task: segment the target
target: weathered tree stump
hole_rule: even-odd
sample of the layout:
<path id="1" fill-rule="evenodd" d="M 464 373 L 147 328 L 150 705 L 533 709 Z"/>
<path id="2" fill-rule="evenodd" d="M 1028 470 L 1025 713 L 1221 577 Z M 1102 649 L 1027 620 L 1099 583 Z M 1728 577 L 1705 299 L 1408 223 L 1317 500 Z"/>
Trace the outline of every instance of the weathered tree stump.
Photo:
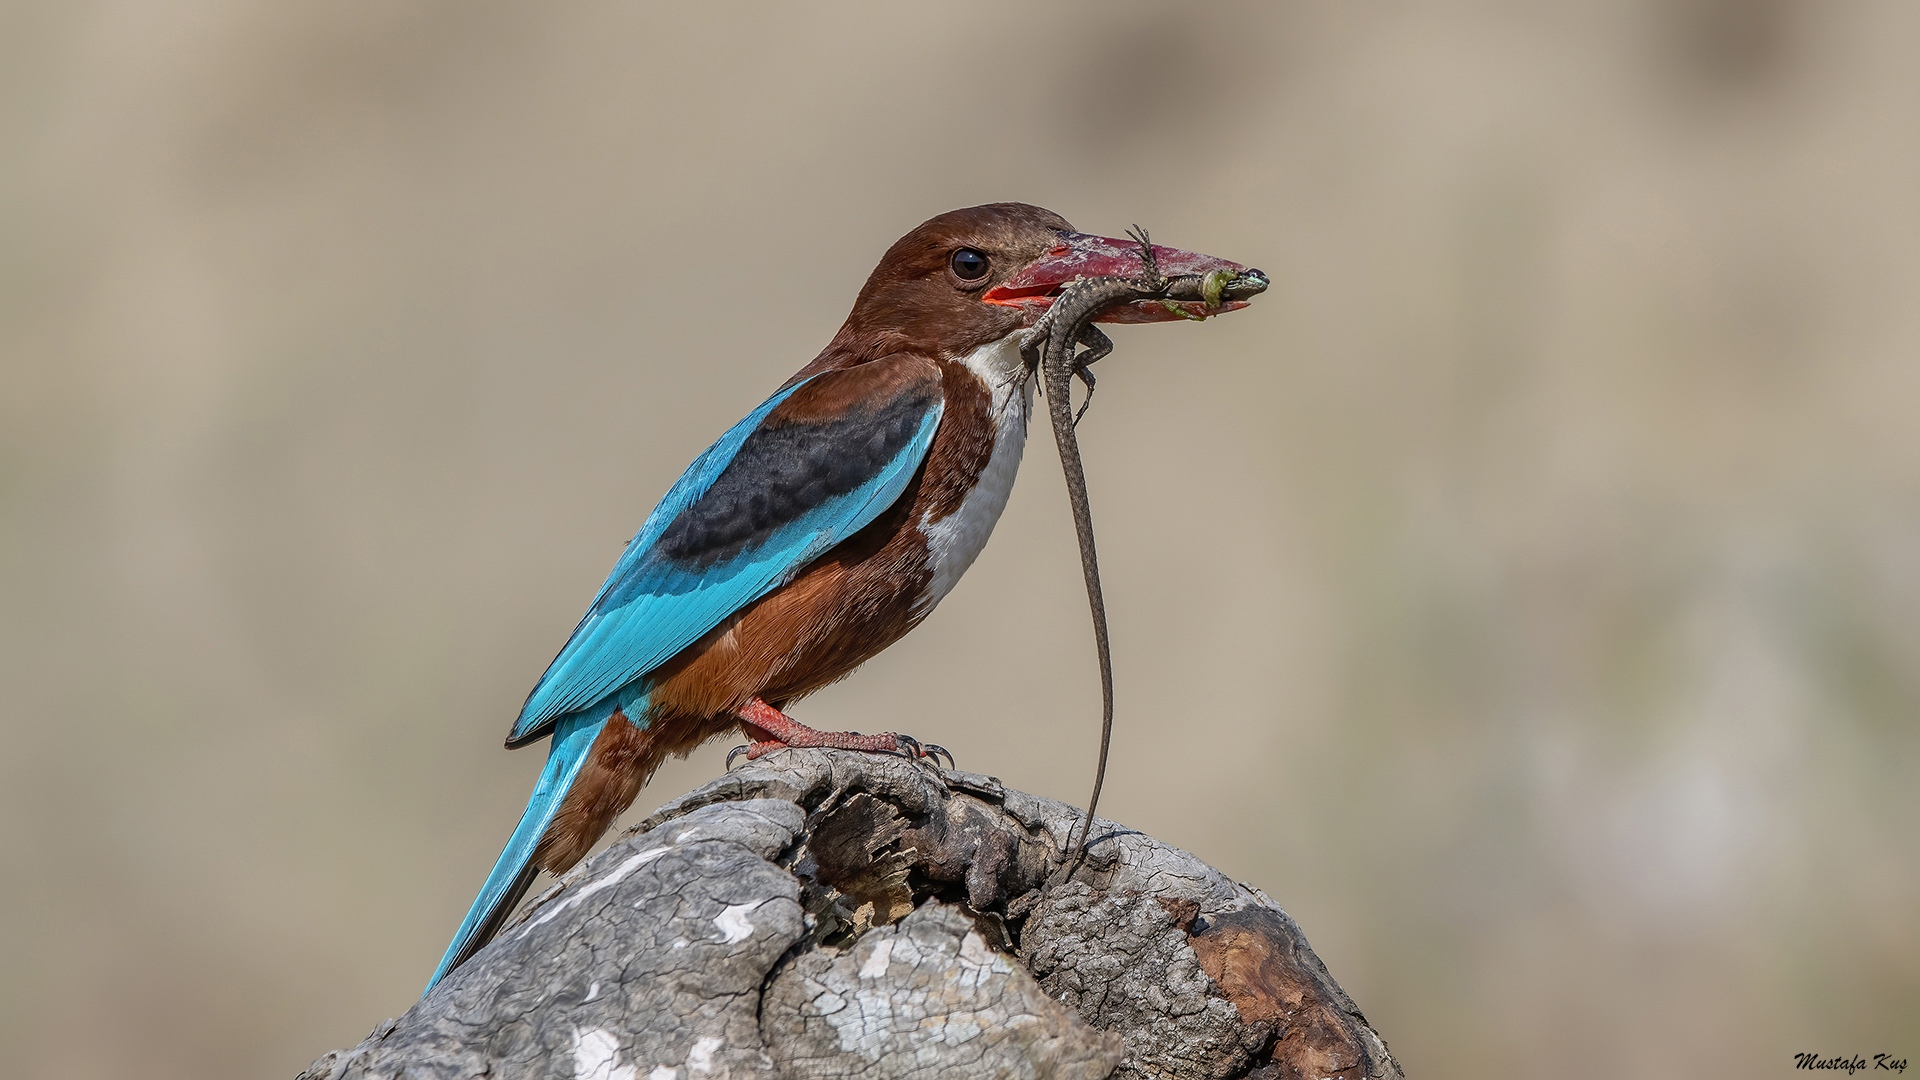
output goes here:
<path id="1" fill-rule="evenodd" d="M 1067 879 L 1061 870 L 1077 809 L 1003 787 L 996 779 L 881 755 L 795 749 L 768 755 L 673 801 L 534 901 L 500 936 L 399 1019 L 385 1023 L 358 1047 L 322 1056 L 301 1079 L 555 1077 L 577 1080 L 1058 1077 L 1260 1078 L 1401 1077 L 1398 1063 L 1309 947 L 1296 922 L 1263 894 L 1152 838 L 1097 819 L 1086 861 Z"/>

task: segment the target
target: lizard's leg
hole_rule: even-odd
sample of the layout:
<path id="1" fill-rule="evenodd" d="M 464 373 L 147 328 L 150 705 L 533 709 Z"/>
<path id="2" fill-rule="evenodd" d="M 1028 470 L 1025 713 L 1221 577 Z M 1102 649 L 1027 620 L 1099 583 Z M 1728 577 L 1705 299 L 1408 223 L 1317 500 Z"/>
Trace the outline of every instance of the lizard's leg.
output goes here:
<path id="1" fill-rule="evenodd" d="M 1111 339 L 1093 323 L 1086 323 L 1080 333 L 1077 340 L 1087 347 L 1075 355 L 1072 361 L 1073 374 L 1085 384 L 1087 394 L 1074 417 L 1075 428 L 1090 404 L 1095 387 L 1095 380 L 1089 369 L 1091 365 L 1109 354 L 1114 347 Z"/>

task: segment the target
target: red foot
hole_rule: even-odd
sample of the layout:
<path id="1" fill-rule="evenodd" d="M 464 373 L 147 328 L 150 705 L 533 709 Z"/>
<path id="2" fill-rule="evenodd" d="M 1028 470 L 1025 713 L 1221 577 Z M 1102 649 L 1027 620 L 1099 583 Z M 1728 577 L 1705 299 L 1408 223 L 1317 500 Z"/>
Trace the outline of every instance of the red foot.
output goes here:
<path id="1" fill-rule="evenodd" d="M 953 758 L 945 749 L 931 744 L 924 745 L 912 737 L 890 732 L 877 735 L 864 735 L 853 732 L 823 732 L 800 723 L 755 697 L 739 714 L 743 729 L 752 742 L 744 751 L 750 761 L 774 750 L 786 748 L 830 748 L 904 754 L 910 757 L 946 757 L 951 768 Z"/>

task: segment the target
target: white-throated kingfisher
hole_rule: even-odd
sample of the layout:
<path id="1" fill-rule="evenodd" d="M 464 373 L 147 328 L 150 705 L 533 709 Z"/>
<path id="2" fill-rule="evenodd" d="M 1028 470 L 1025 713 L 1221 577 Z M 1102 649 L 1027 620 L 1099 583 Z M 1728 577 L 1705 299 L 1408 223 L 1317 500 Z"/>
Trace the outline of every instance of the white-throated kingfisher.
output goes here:
<path id="1" fill-rule="evenodd" d="M 1058 214 L 1026 204 L 999 203 L 952 211 L 925 222 L 890 247 L 862 288 L 844 325 L 821 353 L 695 460 L 653 511 L 621 557 L 571 636 L 529 695 L 505 742 L 510 749 L 551 737 L 548 760 L 518 825 L 428 985 L 429 990 L 492 938 L 542 869 L 560 874 L 576 863 L 633 799 L 660 762 L 730 730 L 744 731 L 754 756 L 783 746 L 921 752 L 909 737 L 818 732 L 785 715 L 787 704 L 844 677 L 916 626 L 951 589 L 981 550 L 1007 502 L 1026 436 L 1034 381 L 1020 349 L 1030 330 L 1066 284 L 1090 276 L 1136 276 L 1143 265 L 1139 243 L 1076 233 Z M 1101 322 L 1154 322 L 1216 314 L 1242 303 L 1142 301 L 1109 310 Z M 1158 270 L 1168 276 L 1247 269 L 1211 256 L 1155 247 Z"/>

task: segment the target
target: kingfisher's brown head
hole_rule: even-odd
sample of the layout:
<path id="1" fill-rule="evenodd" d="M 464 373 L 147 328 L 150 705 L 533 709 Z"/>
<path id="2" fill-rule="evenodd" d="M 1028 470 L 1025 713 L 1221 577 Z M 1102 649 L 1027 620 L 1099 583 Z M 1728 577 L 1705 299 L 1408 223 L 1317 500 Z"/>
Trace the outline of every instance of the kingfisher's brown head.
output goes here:
<path id="1" fill-rule="evenodd" d="M 889 248 L 861 290 L 846 323 L 830 349 L 870 357 L 907 349 L 956 358 L 1034 324 L 1068 285 L 1084 277 L 1140 277 L 1147 268 L 1140 242 L 1079 233 L 1057 213 L 1024 203 L 993 203 L 946 212 L 921 224 Z M 1209 315 L 1246 306 L 1242 300 L 1224 299 L 1212 304 L 1199 299 L 1174 303 L 1142 301 L 1116 307 L 1099 317 L 1104 322 L 1154 322 Z M 1169 277 L 1217 272 L 1250 281 L 1258 272 L 1220 258 L 1155 245 L 1153 252 L 1159 273 Z"/>

